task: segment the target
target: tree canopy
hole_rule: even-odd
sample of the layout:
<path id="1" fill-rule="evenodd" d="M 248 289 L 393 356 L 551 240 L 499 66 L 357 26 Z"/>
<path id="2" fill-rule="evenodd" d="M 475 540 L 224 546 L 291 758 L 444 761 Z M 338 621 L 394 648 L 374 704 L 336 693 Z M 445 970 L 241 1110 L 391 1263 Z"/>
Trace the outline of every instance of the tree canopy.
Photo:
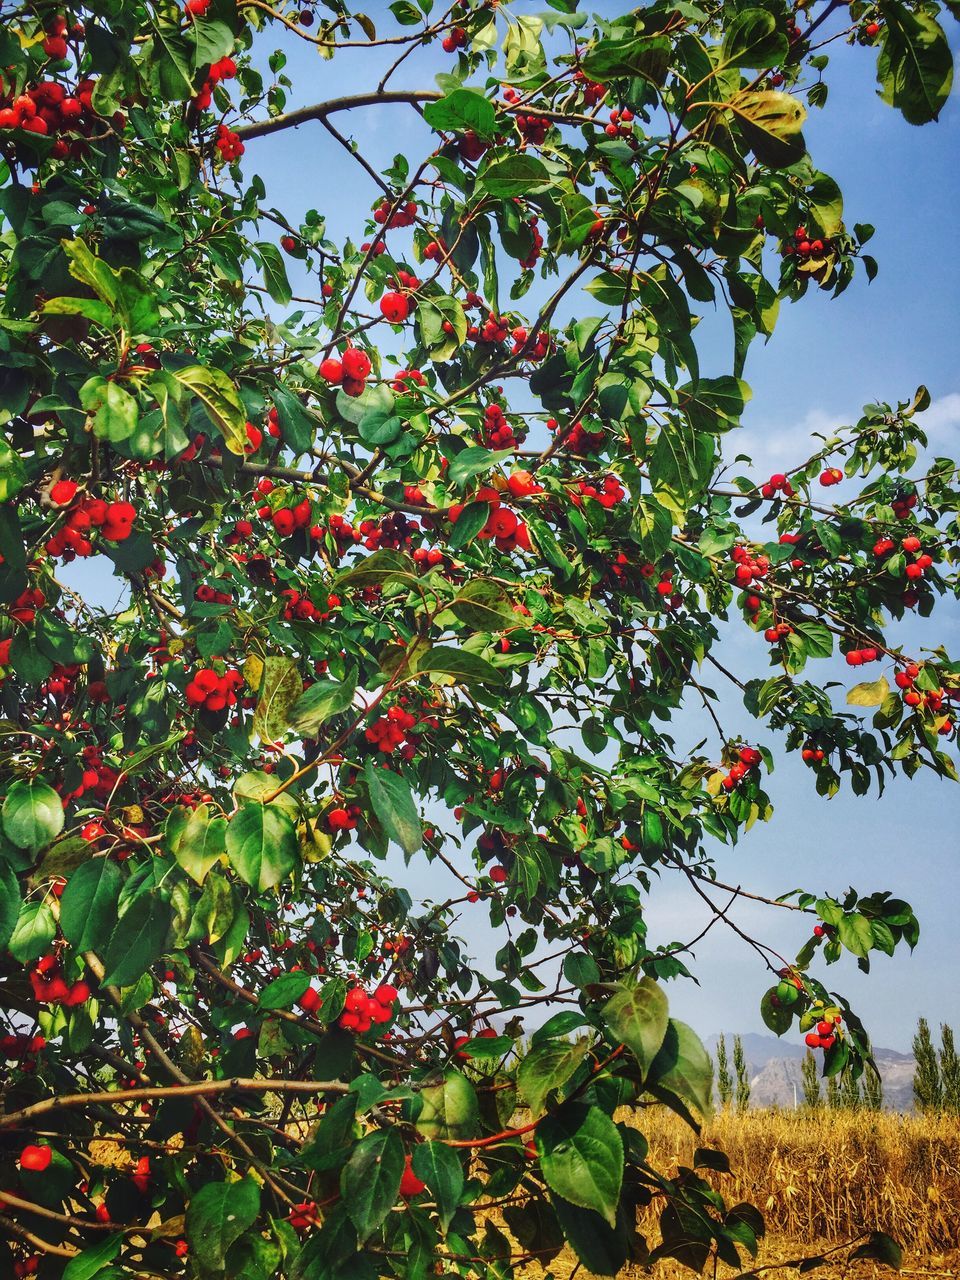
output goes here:
<path id="1" fill-rule="evenodd" d="M 569 0 L 524 4 L 396 0 L 365 15 L 336 0 L 277 8 L 263 0 L 16 5 L 0 8 L 0 992 L 6 1072 L 0 1116 L 0 1255 L 15 1276 L 359 1280 L 439 1274 L 505 1280 L 569 1246 L 595 1275 L 670 1256 L 695 1269 L 755 1256 L 763 1216 L 722 1196 L 723 1152 L 702 1148 L 692 1168 L 669 1173 L 649 1163 L 638 1104 L 671 1106 L 695 1126 L 711 1110 L 712 1064 L 692 1029 L 669 1016 L 667 981 L 687 978 L 690 944 L 648 945 L 643 906 L 664 876 L 680 876 L 726 927 L 728 848 L 770 812 L 771 742 L 802 754 L 814 793 L 868 793 L 925 767 L 954 780 L 959 668 L 932 634 L 922 653 L 905 652 L 896 625 L 956 593 L 957 465 L 926 450 L 923 387 L 897 404 L 873 404 L 781 475 L 759 476 L 731 442 L 751 393 L 742 376 L 751 344 L 772 334 L 781 304 L 873 277 L 869 225 L 846 225 L 840 184 L 806 151 L 804 120 L 828 103 L 830 44 L 844 39 L 876 64 L 879 96 L 914 126 L 934 122 L 950 91 L 953 62 L 936 3 L 660 0 L 600 21 Z M 828 1077 L 858 1078 L 870 1061 L 869 1033 L 823 971 L 833 961 L 914 946 L 920 929 L 909 904 L 874 885 L 833 895 L 795 890 L 769 907 L 809 916 L 810 940 L 794 959 L 749 936 L 766 1025 L 807 1039 Z M 298 128 L 318 207 L 293 224 L 256 172 L 247 143 Z M 284 71 L 294 41 L 313 45 L 321 84 L 328 61 L 359 49 L 377 69 L 353 94 L 308 104 Z M 342 244 L 328 234 L 324 155 L 348 151 L 370 210 Z M 364 153 L 363 110 L 377 104 L 406 145 L 383 172 Z M 731 670 L 718 648 L 736 627 L 761 634 L 770 651 L 765 670 Z M 708 311 L 726 318 L 725 369 L 703 373 L 697 322 Z M 460 933 L 469 912 L 488 920 L 499 945 L 492 965 L 474 961 Z M 757 724 L 749 742 L 723 730 L 719 687 L 731 686 Z M 679 708 L 700 705 L 704 740 L 688 752 L 670 732 Z M 402 880 L 412 859 L 434 865 L 440 892 L 419 902 Z M 661 1205 L 659 1240 L 636 1234 L 637 1208 Z M 853 1252 L 895 1262 L 897 1246 L 878 1234 Z M 853 680 L 826 682 L 843 654 Z"/>

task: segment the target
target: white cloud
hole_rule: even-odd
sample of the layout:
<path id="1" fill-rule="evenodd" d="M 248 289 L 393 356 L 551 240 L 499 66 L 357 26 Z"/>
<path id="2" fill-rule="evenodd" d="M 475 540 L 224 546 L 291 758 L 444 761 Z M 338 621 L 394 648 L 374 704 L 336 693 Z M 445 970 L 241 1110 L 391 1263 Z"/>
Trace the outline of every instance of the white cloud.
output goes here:
<path id="1" fill-rule="evenodd" d="M 946 444 L 957 440 L 960 429 L 960 392 L 953 392 L 934 400 L 926 411 L 917 415 L 917 420 L 928 436 L 931 446 L 939 448 Z"/>

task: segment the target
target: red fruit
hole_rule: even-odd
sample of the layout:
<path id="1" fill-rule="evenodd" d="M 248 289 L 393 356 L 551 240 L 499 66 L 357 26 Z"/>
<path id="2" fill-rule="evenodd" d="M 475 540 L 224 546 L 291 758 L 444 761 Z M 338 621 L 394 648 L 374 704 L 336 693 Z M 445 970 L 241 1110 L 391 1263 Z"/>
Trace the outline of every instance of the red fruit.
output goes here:
<path id="1" fill-rule="evenodd" d="M 64 507 L 71 503 L 76 494 L 78 486 L 76 481 L 70 480 L 58 480 L 51 487 L 49 493 L 50 500 L 54 505 Z"/>
<path id="2" fill-rule="evenodd" d="M 820 1047 L 820 1036 L 815 1032 L 810 1032 L 805 1037 L 805 1042 L 808 1047 L 812 1048 L 816 1048 Z"/>
<path id="3" fill-rule="evenodd" d="M 386 1006 L 393 1004 L 399 998 L 399 993 L 397 989 L 391 985 L 386 983 L 380 985 L 374 994 L 374 999 L 380 1004 Z"/>
<path id="4" fill-rule="evenodd" d="M 251 423 L 247 421 L 246 428 L 247 444 L 244 445 L 244 452 L 248 454 L 255 453 L 260 447 L 263 438 L 263 434 L 261 430 Z"/>
<path id="5" fill-rule="evenodd" d="M 338 807 L 329 811 L 326 816 L 329 829 L 334 832 L 344 830 L 352 829 L 356 826 L 356 822 L 345 808 Z"/>
<path id="6" fill-rule="evenodd" d="M 494 883 L 501 884 L 507 880 L 508 876 L 507 870 L 501 865 L 495 865 L 490 870 L 489 874 L 491 879 Z"/>
<path id="7" fill-rule="evenodd" d="M 273 513 L 272 519 L 275 530 L 282 537 L 288 537 L 293 533 L 296 526 L 296 523 L 293 511 L 288 508 L 281 508 Z"/>
<path id="8" fill-rule="evenodd" d="M 63 1002 L 66 1006 L 73 1007 L 83 1004 L 90 998 L 91 992 L 89 985 L 84 981 L 78 981 L 70 988 L 69 993 Z"/>
<path id="9" fill-rule="evenodd" d="M 409 299 L 403 294 L 398 292 L 388 292 L 380 299 L 380 309 L 383 316 L 393 324 L 399 324 L 408 318 L 410 311 Z"/>
<path id="10" fill-rule="evenodd" d="M 55 60 L 64 60 L 67 56 L 67 44 L 65 40 L 62 36 L 48 36 L 43 42 L 43 48 L 48 57 Z"/>
<path id="11" fill-rule="evenodd" d="M 921 548 L 921 540 L 917 537 L 912 535 L 903 539 L 901 545 L 904 550 L 911 553 L 918 552 Z"/>
<path id="12" fill-rule="evenodd" d="M 327 358 L 319 364 L 318 372 L 320 377 L 331 385 L 339 385 L 343 378 L 343 366 L 341 361 L 333 358 Z"/>
<path id="13" fill-rule="evenodd" d="M 362 381 L 370 374 L 372 367 L 370 360 L 365 351 L 355 348 L 349 348 L 342 357 L 342 368 L 344 378 Z"/>
<path id="14" fill-rule="evenodd" d="M 48 1146 L 27 1145 L 21 1152 L 19 1162 L 22 1169 L 38 1172 L 43 1172 L 49 1167 L 52 1160 L 52 1149 Z"/>
<path id="15" fill-rule="evenodd" d="M 311 1014 L 317 1011 L 321 1005 L 321 999 L 319 994 L 313 987 L 308 987 L 304 993 L 296 1003 L 306 1014 Z"/>
<path id="16" fill-rule="evenodd" d="M 426 1189 L 426 1184 L 417 1177 L 412 1169 L 412 1158 L 408 1153 L 405 1157 L 404 1171 L 400 1182 L 399 1193 L 403 1198 L 411 1198 L 418 1195 Z"/>
<path id="17" fill-rule="evenodd" d="M 291 254 L 295 252 L 296 248 L 296 239 L 291 235 L 284 235 L 280 240 L 281 247 L 286 253 Z"/>

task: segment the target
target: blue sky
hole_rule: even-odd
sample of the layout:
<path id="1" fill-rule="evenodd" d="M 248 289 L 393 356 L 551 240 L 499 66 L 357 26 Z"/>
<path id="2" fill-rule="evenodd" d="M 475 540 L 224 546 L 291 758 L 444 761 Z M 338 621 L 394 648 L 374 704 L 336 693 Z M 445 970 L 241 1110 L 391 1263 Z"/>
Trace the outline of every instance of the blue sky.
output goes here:
<path id="1" fill-rule="evenodd" d="M 960 103 L 955 93 L 936 126 L 913 128 L 875 97 L 871 51 L 833 45 L 828 109 L 813 112 L 804 132 L 816 164 L 837 178 L 846 195 L 846 222 L 871 222 L 877 230 L 870 249 L 880 261 L 880 275 L 869 287 L 862 273 L 838 301 L 814 291 L 798 305 L 784 307 L 773 340 L 752 352 L 745 374 L 755 394 L 731 453 L 752 452 L 760 477 L 807 456 L 810 432 L 855 420 L 864 402 L 907 399 L 922 381 L 934 397 L 927 419 L 936 451 L 952 454 L 960 443 L 960 370 L 956 332 L 960 294 L 960 257 L 953 242 L 960 202 Z M 960 911 L 960 879 L 957 868 L 960 790 L 923 773 L 911 782 L 893 781 L 882 799 L 841 795 L 827 803 L 816 796 L 806 767 L 781 753 L 769 789 L 777 811 L 771 823 L 754 829 L 734 851 L 720 851 L 720 877 L 772 896 L 794 886 L 838 893 L 851 884 L 865 891 L 887 888 L 914 904 L 924 930 L 916 953 L 877 958 L 868 979 L 847 959 L 828 971 L 829 984 L 850 996 L 880 1045 L 907 1049 L 919 1015 L 960 1025 L 956 920 Z M 372 184 L 316 123 L 248 145 L 244 169 L 262 174 L 269 200 L 294 222 L 311 206 L 326 214 L 332 239 L 355 235 L 375 193 Z M 702 1032 L 763 1030 L 756 1007 L 766 981 L 754 957 L 730 931 L 717 926 L 695 950 L 700 987 L 681 981 L 670 986 L 672 1010 Z M 375 84 L 383 59 L 354 52 L 324 63 L 312 49 L 294 42 L 286 46 L 295 89 L 289 107 L 360 91 Z M 398 149 L 414 155 L 418 131 L 408 108 L 382 105 L 335 120 L 339 129 L 358 140 L 373 163 L 387 164 Z M 707 922 L 700 905 L 683 885 L 667 877 L 654 894 L 647 912 L 652 939 L 663 942 L 691 937 Z M 751 906 L 738 908 L 737 921 L 788 956 L 807 936 L 806 922 Z M 947 606 L 926 626 L 903 632 L 904 640 L 960 648 L 960 614 Z M 741 627 L 725 643 L 725 657 L 741 671 L 766 670 L 766 648 Z M 395 85 L 428 87 L 450 60 L 435 47 L 427 61 L 406 69 Z M 413 891 L 441 896 L 437 869 L 413 866 L 406 875 Z M 461 928 L 482 954 L 493 949 L 481 915 Z M 733 729 L 750 721 L 736 701 L 724 698 L 724 715 Z M 688 717 L 680 732 L 704 736 L 699 718 Z M 627 5 L 586 6 L 610 15 Z M 823 667 L 824 678 L 846 678 L 842 670 Z M 511 13 L 537 12 L 538 5 L 513 5 Z"/>

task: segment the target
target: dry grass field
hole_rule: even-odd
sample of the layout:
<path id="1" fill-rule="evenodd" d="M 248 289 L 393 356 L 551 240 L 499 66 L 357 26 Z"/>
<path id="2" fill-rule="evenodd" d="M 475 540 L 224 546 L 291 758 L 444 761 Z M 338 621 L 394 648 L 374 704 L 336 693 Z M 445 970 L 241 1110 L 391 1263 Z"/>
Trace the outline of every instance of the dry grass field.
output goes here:
<path id="1" fill-rule="evenodd" d="M 960 1119 L 861 1112 L 752 1111 L 720 1114 L 705 1128 L 701 1141 L 678 1119 L 659 1108 L 643 1115 L 642 1126 L 651 1146 L 651 1162 L 669 1174 L 678 1165 L 690 1165 L 696 1145 L 717 1145 L 729 1154 L 732 1173 L 712 1176 L 729 1204 L 746 1199 L 765 1212 L 769 1233 L 755 1265 L 774 1280 L 799 1274 L 779 1263 L 847 1241 L 868 1229 L 884 1230 L 904 1247 L 903 1275 L 960 1277 Z M 810 1273 L 826 1280 L 845 1275 L 855 1280 L 893 1272 L 862 1261 L 845 1270 L 839 1262 Z M 672 1280 L 693 1274 L 667 1261 L 654 1269 L 654 1280 Z M 569 1280 L 575 1270 L 575 1259 L 561 1256 L 549 1269 L 558 1280 Z M 622 1273 L 632 1279 L 651 1274 L 636 1268 Z M 653 1215 L 639 1226 L 656 1235 Z M 582 1268 L 576 1271 L 576 1280 L 591 1280 Z M 531 1279 L 544 1273 L 535 1266 L 529 1272 Z M 736 1274 L 721 1265 L 717 1275 Z"/>

